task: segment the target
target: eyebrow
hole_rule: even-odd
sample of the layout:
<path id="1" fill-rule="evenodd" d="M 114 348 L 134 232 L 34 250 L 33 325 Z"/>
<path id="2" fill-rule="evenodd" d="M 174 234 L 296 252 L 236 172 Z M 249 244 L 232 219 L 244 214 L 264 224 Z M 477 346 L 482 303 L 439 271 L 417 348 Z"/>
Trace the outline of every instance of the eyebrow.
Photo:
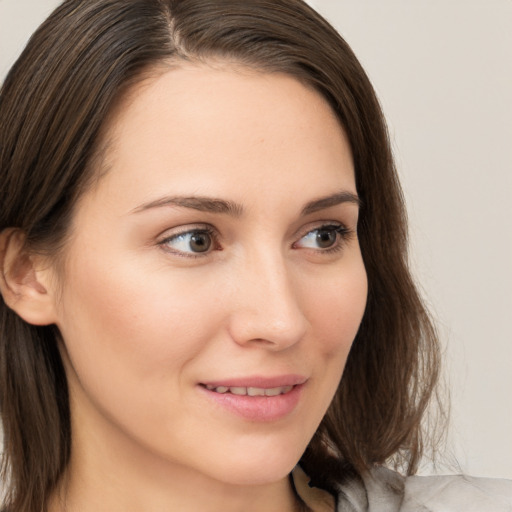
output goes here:
<path id="1" fill-rule="evenodd" d="M 192 209 L 204 212 L 219 214 L 227 214 L 234 217 L 238 217 L 242 216 L 244 208 L 241 204 L 232 201 L 203 196 L 166 196 L 144 204 L 132 210 L 132 214 L 155 208 L 166 207 L 179 207 Z M 342 191 L 331 195 L 310 201 L 303 208 L 301 214 L 305 216 L 315 212 L 345 203 L 351 203 L 361 207 L 361 202 L 359 198 L 356 194 L 346 191 Z"/>
<path id="2" fill-rule="evenodd" d="M 164 207 L 180 207 L 192 209 L 200 211 L 221 214 L 228 214 L 235 217 L 240 217 L 243 212 L 243 207 L 235 202 L 221 199 L 199 196 L 175 196 L 171 197 L 164 197 L 144 204 L 134 209 L 133 214 L 155 208 Z"/>
<path id="3" fill-rule="evenodd" d="M 325 209 L 345 203 L 350 203 L 354 204 L 360 208 L 361 206 L 361 200 L 356 194 L 346 191 L 342 191 L 337 193 L 311 201 L 305 205 L 302 211 L 303 216 Z"/>

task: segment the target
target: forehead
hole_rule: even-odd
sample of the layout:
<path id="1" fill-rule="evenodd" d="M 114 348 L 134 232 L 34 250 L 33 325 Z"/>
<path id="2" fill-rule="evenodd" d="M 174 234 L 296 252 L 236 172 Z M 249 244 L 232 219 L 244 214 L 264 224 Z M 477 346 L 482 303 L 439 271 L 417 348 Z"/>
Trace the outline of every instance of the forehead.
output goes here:
<path id="1" fill-rule="evenodd" d="M 185 64 L 146 79 L 131 90 L 119 104 L 105 131 L 107 175 L 111 187 L 119 186 L 124 181 L 132 186 L 125 193 L 136 192 L 138 196 L 147 195 L 148 201 L 156 188 L 170 187 L 173 193 L 196 193 L 209 195 L 221 187 L 221 195 L 239 188 L 241 180 L 249 187 L 256 187 L 262 183 L 273 183 L 272 191 L 289 191 L 305 177 L 341 179 L 355 191 L 351 154 L 342 127 L 325 99 L 317 92 L 290 76 L 278 73 L 269 73 L 227 64 L 215 66 Z M 326 185 L 331 193 L 333 185 Z M 186 190 L 176 190 L 183 186 Z"/>

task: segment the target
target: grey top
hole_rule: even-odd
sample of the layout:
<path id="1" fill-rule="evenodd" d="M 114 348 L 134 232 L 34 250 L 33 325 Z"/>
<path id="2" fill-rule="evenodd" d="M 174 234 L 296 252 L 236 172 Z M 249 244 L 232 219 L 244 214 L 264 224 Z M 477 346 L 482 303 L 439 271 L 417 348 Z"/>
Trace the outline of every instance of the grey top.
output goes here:
<path id="1" fill-rule="evenodd" d="M 340 488 L 336 499 L 325 491 L 308 486 L 309 479 L 298 466 L 292 473 L 297 492 L 313 512 L 512 512 L 512 480 L 477 478 L 459 475 L 451 476 L 423 476 L 405 477 L 386 468 L 376 468 L 362 478 L 353 479 Z"/>

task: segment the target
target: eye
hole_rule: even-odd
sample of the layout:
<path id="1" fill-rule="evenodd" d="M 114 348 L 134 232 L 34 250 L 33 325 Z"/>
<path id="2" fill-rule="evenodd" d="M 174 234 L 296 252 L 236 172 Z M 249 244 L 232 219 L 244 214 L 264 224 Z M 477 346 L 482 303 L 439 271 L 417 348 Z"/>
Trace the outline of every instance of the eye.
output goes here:
<path id="1" fill-rule="evenodd" d="M 175 234 L 163 240 L 160 244 L 167 250 L 174 253 L 180 253 L 184 255 L 189 256 L 204 254 L 210 252 L 214 243 L 214 232 L 210 229 L 200 228 L 202 229 L 194 229 Z"/>
<path id="2" fill-rule="evenodd" d="M 344 241 L 348 238 L 350 233 L 349 230 L 342 225 L 337 224 L 335 225 L 325 225 L 314 229 L 310 231 L 295 244 L 295 247 L 313 249 L 326 251 L 331 250 L 335 250 L 341 247 Z"/>

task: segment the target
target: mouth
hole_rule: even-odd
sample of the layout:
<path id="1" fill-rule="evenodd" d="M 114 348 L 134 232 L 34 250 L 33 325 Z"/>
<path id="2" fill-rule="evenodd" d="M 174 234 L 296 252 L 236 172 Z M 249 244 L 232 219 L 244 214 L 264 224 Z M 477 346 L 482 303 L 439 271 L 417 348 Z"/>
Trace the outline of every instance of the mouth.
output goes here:
<path id="1" fill-rule="evenodd" d="M 252 422 L 270 422 L 280 420 L 290 416 L 300 402 L 304 387 L 308 379 L 304 377 L 295 375 L 267 378 L 261 377 L 252 377 L 236 379 L 229 379 L 222 381 L 200 383 L 199 388 L 203 390 L 204 396 L 212 403 L 221 410 L 227 411 Z"/>
<path id="2" fill-rule="evenodd" d="M 203 385 L 207 390 L 222 394 L 228 393 L 239 396 L 262 396 L 273 397 L 288 393 L 294 388 L 294 385 L 290 385 L 270 388 L 249 387 L 231 386 L 225 386 Z"/>

